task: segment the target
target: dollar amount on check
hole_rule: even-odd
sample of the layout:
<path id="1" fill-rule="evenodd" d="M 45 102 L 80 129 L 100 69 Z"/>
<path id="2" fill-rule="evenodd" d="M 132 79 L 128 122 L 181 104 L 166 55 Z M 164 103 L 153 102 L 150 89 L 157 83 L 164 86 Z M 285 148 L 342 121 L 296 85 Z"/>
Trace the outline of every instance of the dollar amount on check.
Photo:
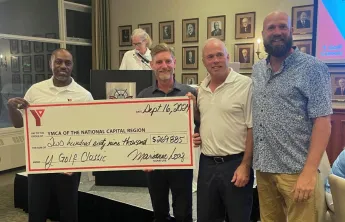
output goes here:
<path id="1" fill-rule="evenodd" d="M 102 100 L 85 103 L 41 104 L 33 104 L 24 111 L 24 125 L 26 160 L 27 173 L 71 172 L 92 171 L 123 170 L 154 169 L 192 169 L 194 165 L 194 151 L 192 137 L 194 125 L 192 101 L 185 97 L 168 98 L 113 100 Z"/>

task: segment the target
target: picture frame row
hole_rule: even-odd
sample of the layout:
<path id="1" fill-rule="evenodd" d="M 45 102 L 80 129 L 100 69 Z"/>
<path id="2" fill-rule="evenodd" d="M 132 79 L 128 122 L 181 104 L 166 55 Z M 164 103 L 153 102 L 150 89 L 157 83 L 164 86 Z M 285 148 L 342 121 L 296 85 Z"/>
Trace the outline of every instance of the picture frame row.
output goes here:
<path id="1" fill-rule="evenodd" d="M 235 44 L 234 53 L 234 62 L 240 62 L 240 69 L 251 69 L 255 59 L 255 52 L 254 43 L 239 43 Z M 182 69 L 187 70 L 197 70 L 199 62 L 199 46 L 188 46 L 186 47 L 182 47 Z M 298 47 L 300 51 L 312 55 L 312 40 L 308 39 L 301 40 L 294 40 L 293 45 Z M 119 50 L 119 64 L 121 64 L 122 59 L 124 55 L 128 50 Z"/>
<path id="2" fill-rule="evenodd" d="M 20 71 L 27 72 L 33 72 L 31 71 L 40 72 L 44 72 L 46 66 L 48 69 L 48 71 L 52 71 L 51 70 L 49 63 L 51 56 L 51 54 L 43 54 L 41 55 L 33 55 L 33 64 L 32 63 L 32 57 L 31 55 L 19 56 L 11 56 L 11 71 L 15 73 L 22 72 Z M 34 71 L 31 66 L 34 65 Z"/>
<path id="3" fill-rule="evenodd" d="M 51 78 L 52 74 L 51 73 L 49 74 L 33 74 L 35 75 L 29 74 L 12 74 L 12 89 L 15 91 L 21 91 L 23 88 L 23 91 L 25 91 L 29 88 L 30 88 L 32 84 L 40 82 L 47 79 Z"/>
<path id="4" fill-rule="evenodd" d="M 11 39 L 10 41 L 9 39 L 10 47 L 10 53 L 13 54 L 20 54 L 18 53 L 28 54 L 32 53 L 32 47 L 31 47 L 33 44 L 33 52 L 36 53 L 43 53 L 44 51 L 44 45 L 46 45 L 46 51 L 48 52 L 52 52 L 56 49 L 58 48 L 58 44 L 52 43 L 47 43 L 39 42 L 24 40 L 19 40 Z M 48 33 L 44 36 L 47 38 L 56 39 L 57 36 L 56 33 Z M 45 37 L 41 35 L 40 35 L 34 35 L 34 37 Z"/>
<path id="5" fill-rule="evenodd" d="M 313 30 L 314 5 L 304 5 L 302 6 L 296 6 L 292 7 L 292 25 L 294 28 L 293 35 L 312 34 Z M 246 39 L 255 38 L 256 12 L 246 12 L 244 13 L 239 13 L 235 14 L 235 39 Z M 226 15 L 220 15 L 218 16 L 213 16 L 207 17 L 207 38 L 215 37 L 223 41 L 225 40 L 226 28 Z M 199 18 L 182 19 L 182 43 L 190 43 L 199 41 Z M 173 19 L 169 21 L 165 21 L 159 22 L 159 43 L 163 42 L 169 44 L 175 43 L 175 23 Z M 130 36 L 132 32 L 132 25 L 126 25 L 122 26 L 119 26 L 119 46 L 131 46 L 132 44 Z M 144 29 L 150 36 L 153 40 L 152 23 L 145 23 L 143 24 L 139 24 L 138 27 Z"/>

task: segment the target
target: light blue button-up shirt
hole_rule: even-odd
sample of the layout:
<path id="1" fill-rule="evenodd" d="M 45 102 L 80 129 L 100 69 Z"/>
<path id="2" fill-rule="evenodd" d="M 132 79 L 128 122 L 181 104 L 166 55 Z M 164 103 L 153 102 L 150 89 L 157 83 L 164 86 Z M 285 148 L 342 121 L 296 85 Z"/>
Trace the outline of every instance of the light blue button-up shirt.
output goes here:
<path id="1" fill-rule="evenodd" d="M 267 60 L 262 60 L 253 66 L 253 129 L 254 141 L 253 168 L 262 172 L 277 173 L 299 173 L 303 168 L 307 157 L 313 125 L 313 119 L 322 116 L 326 116 L 332 114 L 332 104 L 331 102 L 332 92 L 330 76 L 327 66 L 314 57 L 301 52 L 295 47 L 295 51 L 284 60 L 279 71 L 274 74 Z"/>

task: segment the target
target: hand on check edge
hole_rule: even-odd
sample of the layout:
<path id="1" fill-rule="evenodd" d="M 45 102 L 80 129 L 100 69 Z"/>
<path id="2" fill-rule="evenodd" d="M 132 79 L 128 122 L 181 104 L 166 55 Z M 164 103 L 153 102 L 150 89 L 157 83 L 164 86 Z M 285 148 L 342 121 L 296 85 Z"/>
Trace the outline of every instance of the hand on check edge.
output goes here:
<path id="1" fill-rule="evenodd" d="M 195 133 L 194 135 L 193 133 L 193 139 L 194 147 L 199 147 L 201 144 L 202 143 L 201 138 L 199 133 Z"/>

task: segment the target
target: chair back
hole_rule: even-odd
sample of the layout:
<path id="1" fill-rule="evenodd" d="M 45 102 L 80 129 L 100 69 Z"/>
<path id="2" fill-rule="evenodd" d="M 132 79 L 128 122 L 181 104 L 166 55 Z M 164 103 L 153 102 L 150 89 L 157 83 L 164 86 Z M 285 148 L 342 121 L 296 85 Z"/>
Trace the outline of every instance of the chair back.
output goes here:
<path id="1" fill-rule="evenodd" d="M 333 174 L 332 173 L 329 177 L 329 182 L 333 199 L 334 208 L 335 214 L 335 221 L 338 222 L 344 222 L 345 220 L 345 179 L 340 177 Z"/>

